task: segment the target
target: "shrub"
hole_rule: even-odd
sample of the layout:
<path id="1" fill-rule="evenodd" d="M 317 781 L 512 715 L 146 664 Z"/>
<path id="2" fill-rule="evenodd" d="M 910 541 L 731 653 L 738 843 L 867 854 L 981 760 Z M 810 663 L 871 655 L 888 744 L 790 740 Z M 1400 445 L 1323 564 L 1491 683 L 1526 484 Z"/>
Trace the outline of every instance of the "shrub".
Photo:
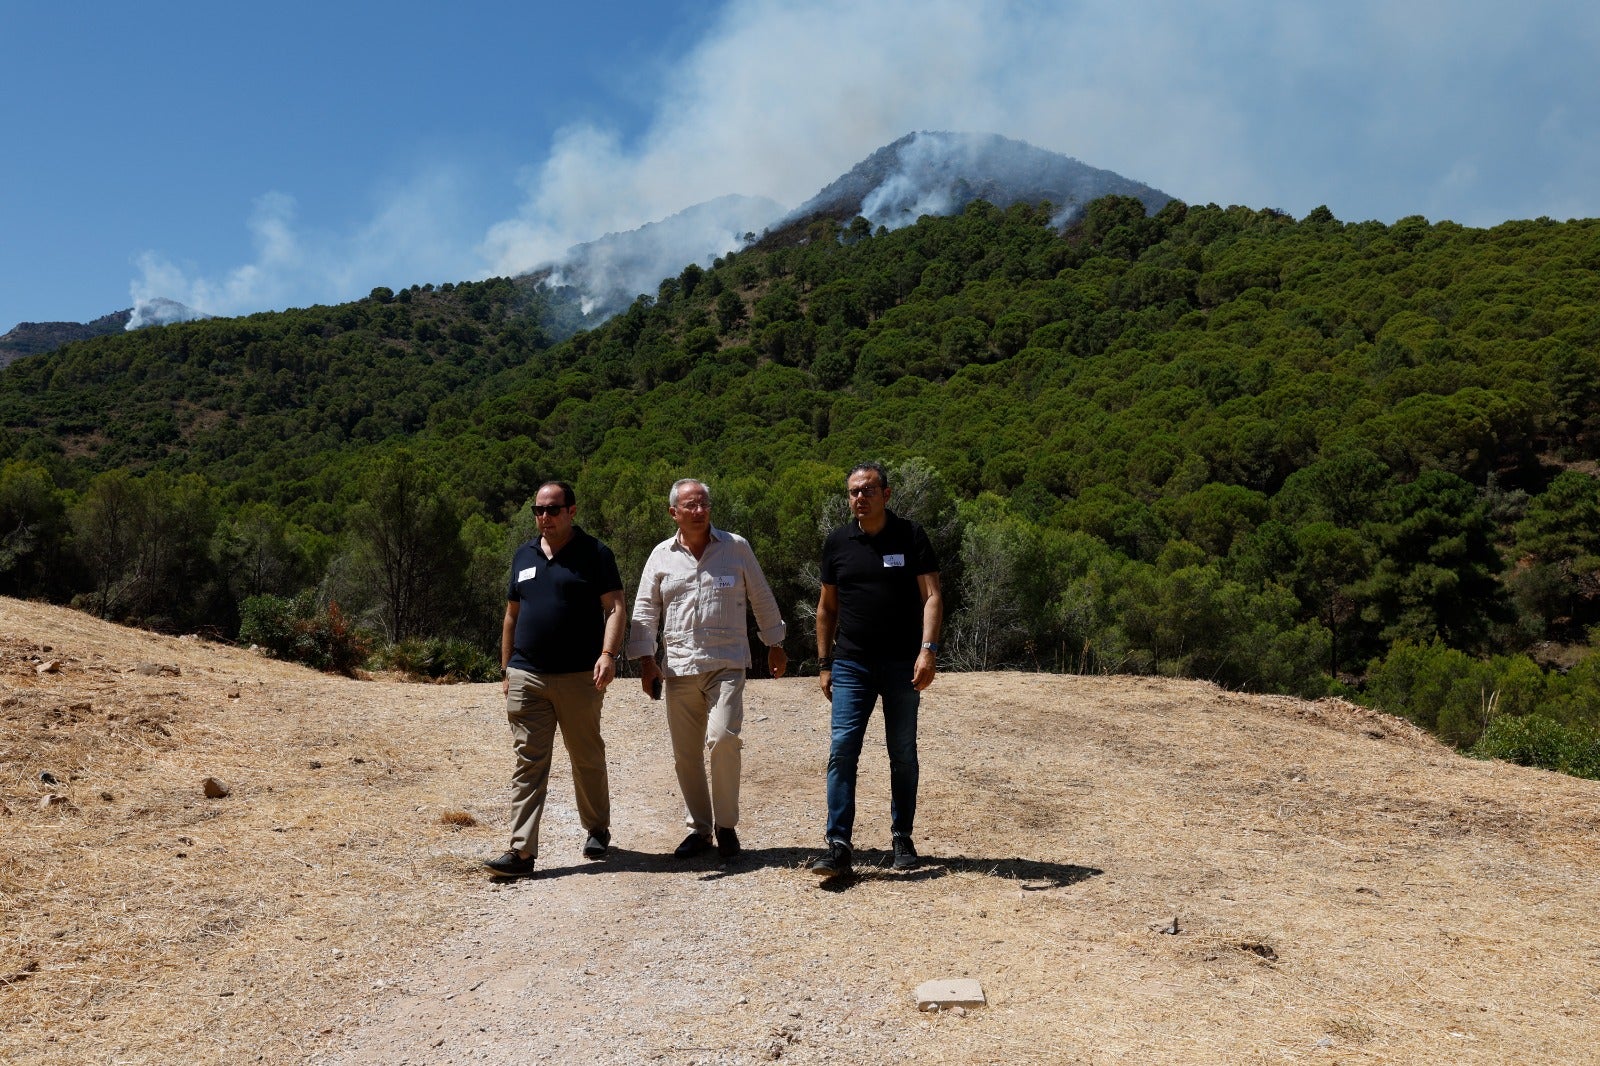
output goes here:
<path id="1" fill-rule="evenodd" d="M 374 655 L 372 662 L 375 668 L 393 670 L 411 676 L 458 682 L 483 682 L 497 680 L 501 677 L 498 659 L 487 654 L 471 643 L 456 639 L 427 638 L 408 640 L 389 645 Z"/>
<path id="2" fill-rule="evenodd" d="M 1482 758 L 1496 758 L 1522 765 L 1542 768 L 1588 778 L 1600 778 L 1600 736 L 1582 728 L 1567 727 L 1541 714 L 1531 714 L 1523 717 L 1503 716 L 1491 722 L 1470 754 Z"/>
<path id="3" fill-rule="evenodd" d="M 241 605 L 240 641 L 266 647 L 275 657 L 301 663 L 325 671 L 350 675 L 366 659 L 371 647 L 370 637 L 350 623 L 333 601 L 320 608 L 313 592 L 307 589 L 291 599 L 265 594 L 248 598 Z"/>

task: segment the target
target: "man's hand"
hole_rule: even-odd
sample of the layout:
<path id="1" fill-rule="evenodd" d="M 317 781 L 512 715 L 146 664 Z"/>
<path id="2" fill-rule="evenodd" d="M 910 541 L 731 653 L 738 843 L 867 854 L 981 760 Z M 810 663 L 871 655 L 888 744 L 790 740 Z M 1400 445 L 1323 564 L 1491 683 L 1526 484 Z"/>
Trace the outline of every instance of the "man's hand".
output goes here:
<path id="1" fill-rule="evenodd" d="M 936 656 L 931 650 L 923 649 L 916 659 L 913 678 L 913 688 L 919 692 L 925 690 L 933 681 L 936 674 Z"/>
<path id="2" fill-rule="evenodd" d="M 783 677 L 786 673 L 788 660 L 785 650 L 781 645 L 773 645 L 768 648 L 768 663 L 771 676 L 775 679 Z"/>
<path id="3" fill-rule="evenodd" d="M 613 658 L 603 652 L 597 658 L 593 671 L 594 687 L 603 692 L 616 675 L 616 666 Z"/>
<path id="4" fill-rule="evenodd" d="M 819 676 L 820 688 L 825 697 L 831 701 L 832 695 L 832 673 L 831 669 L 821 670 Z"/>
<path id="5" fill-rule="evenodd" d="M 640 676 L 642 689 L 647 696 L 651 696 L 654 681 L 663 676 L 655 657 L 647 654 L 639 659 Z"/>

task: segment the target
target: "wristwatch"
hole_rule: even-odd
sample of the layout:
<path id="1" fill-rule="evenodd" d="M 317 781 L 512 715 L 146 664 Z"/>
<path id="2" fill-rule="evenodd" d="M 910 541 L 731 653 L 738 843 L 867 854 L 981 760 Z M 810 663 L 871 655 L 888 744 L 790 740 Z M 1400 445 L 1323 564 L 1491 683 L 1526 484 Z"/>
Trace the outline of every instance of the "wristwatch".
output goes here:
<path id="1" fill-rule="evenodd" d="M 924 642 L 920 645 L 922 649 L 930 651 L 936 655 L 939 651 L 940 645 L 935 642 Z"/>

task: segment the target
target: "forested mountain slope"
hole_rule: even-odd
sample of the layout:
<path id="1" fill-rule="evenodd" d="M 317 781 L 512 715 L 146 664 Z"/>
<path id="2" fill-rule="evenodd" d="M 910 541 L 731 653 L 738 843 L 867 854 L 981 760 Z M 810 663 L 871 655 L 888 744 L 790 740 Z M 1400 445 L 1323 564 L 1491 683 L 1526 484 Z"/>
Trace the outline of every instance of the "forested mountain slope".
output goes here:
<path id="1" fill-rule="evenodd" d="M 665 488 L 688 472 L 712 482 L 719 523 L 749 534 L 788 608 L 807 602 L 820 525 L 852 461 L 882 457 L 902 479 L 895 502 L 929 522 L 945 551 L 953 664 L 1181 673 L 1248 687 L 1312 694 L 1349 685 L 1467 744 L 1494 721 L 1576 730 L 1596 717 L 1597 666 L 1588 632 L 1600 619 L 1600 221 L 1523 221 L 1481 231 L 1412 217 L 1390 225 L 1172 202 L 1150 217 L 1137 199 L 1102 199 L 1064 233 L 1051 225 L 1052 208 L 984 204 L 892 232 L 823 221 L 673 278 L 608 323 L 553 345 L 526 304 L 552 297 L 505 280 L 388 294 L 340 307 L 175 326 L 78 344 L 13 366 L 0 380 L 1 513 L 9 538 L 0 591 L 65 597 L 96 588 L 107 612 L 229 627 L 242 594 L 316 586 L 393 639 L 432 634 L 490 643 L 506 538 L 527 522 L 517 510 L 541 479 L 565 476 L 579 484 L 581 522 L 614 543 L 627 574 L 666 531 Z M 175 586 L 85 551 L 114 482 L 156 496 L 187 493 L 194 548 L 173 553 L 194 572 Z M 397 525 L 414 529 L 437 566 L 409 596 L 438 604 L 402 626 L 372 589 L 373 540 Z M 109 594 L 140 583 L 197 601 Z"/>

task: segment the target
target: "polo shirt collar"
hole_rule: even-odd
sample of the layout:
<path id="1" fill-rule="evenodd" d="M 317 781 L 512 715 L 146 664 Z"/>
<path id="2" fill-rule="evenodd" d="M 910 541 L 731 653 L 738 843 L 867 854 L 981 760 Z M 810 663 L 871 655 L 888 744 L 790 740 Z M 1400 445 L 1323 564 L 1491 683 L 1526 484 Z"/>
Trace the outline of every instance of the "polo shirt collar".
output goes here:
<path id="1" fill-rule="evenodd" d="M 877 534 L 868 534 L 862 527 L 858 518 L 852 516 L 851 521 L 852 530 L 851 535 L 854 539 L 867 539 L 873 536 L 881 535 L 889 530 L 892 525 L 899 521 L 898 517 L 892 510 L 885 508 L 885 524 Z"/>

